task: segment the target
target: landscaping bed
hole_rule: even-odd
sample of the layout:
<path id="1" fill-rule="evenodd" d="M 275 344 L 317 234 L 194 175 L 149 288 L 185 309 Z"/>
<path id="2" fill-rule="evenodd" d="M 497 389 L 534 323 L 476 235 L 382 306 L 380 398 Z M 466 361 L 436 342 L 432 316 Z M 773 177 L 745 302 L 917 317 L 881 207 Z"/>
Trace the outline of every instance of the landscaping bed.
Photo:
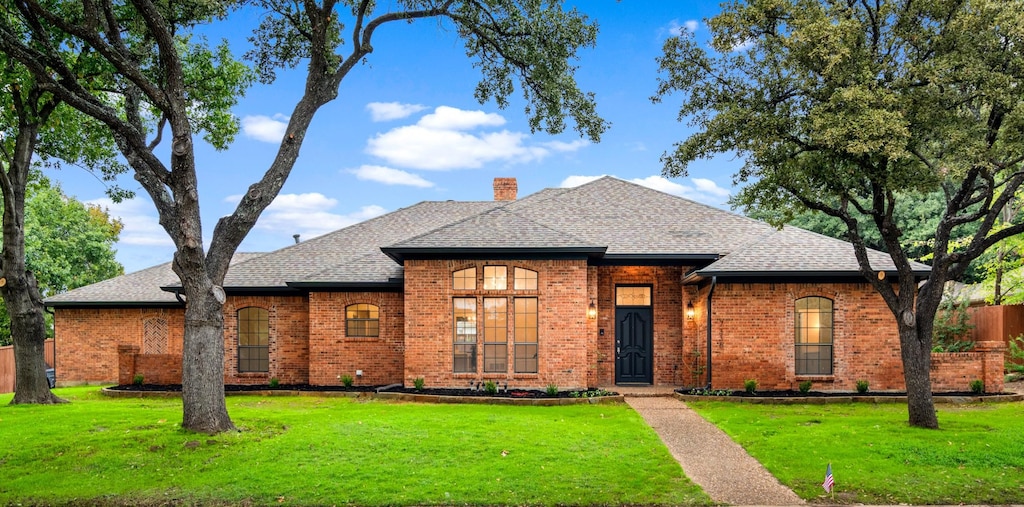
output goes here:
<path id="1" fill-rule="evenodd" d="M 483 387 L 461 389 L 445 388 L 424 388 L 420 389 L 394 386 L 352 386 L 295 384 L 291 385 L 282 384 L 271 386 L 264 384 L 253 385 L 224 385 L 225 393 L 301 392 L 348 393 L 394 393 L 448 397 L 478 397 L 524 399 L 554 399 L 595 398 L 611 396 L 618 394 L 601 389 L 573 390 L 560 390 L 553 394 L 542 390 L 499 388 L 489 391 Z M 121 392 L 156 393 L 181 393 L 181 384 L 166 385 L 150 384 L 128 384 L 110 387 L 106 390 Z"/>

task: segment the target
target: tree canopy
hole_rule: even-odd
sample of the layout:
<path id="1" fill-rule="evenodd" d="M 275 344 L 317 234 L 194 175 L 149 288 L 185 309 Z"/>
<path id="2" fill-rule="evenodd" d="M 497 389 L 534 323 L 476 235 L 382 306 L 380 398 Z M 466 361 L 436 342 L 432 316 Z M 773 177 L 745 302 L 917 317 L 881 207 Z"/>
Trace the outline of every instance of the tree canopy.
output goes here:
<path id="1" fill-rule="evenodd" d="M 789 210 L 814 209 L 842 221 L 865 279 L 872 284 L 897 318 L 911 425 L 938 427 L 931 398 L 929 373 L 932 324 L 946 280 L 960 278 L 973 260 L 999 241 L 1024 231 L 1024 225 L 994 226 L 1024 180 L 1024 110 L 1021 91 L 1024 77 L 1024 2 L 1020 0 L 751 0 L 726 4 L 720 14 L 707 22 L 713 35 L 709 47 L 687 33 L 666 42 L 660 65 L 664 73 L 656 100 L 678 91 L 685 95 L 679 114 L 698 129 L 664 156 L 666 175 L 683 175 L 689 162 L 723 152 L 734 152 L 746 161 L 734 178 L 745 185 L 735 202 L 748 209 L 764 209 L 784 218 Z M 941 192 L 944 209 L 931 236 L 931 271 L 920 291 L 896 214 L 905 199 L 919 199 L 930 192 Z M 876 230 L 899 275 L 897 280 L 881 279 L 868 261 L 863 231 Z M 969 231 L 969 241 L 952 241 L 959 226 Z"/>

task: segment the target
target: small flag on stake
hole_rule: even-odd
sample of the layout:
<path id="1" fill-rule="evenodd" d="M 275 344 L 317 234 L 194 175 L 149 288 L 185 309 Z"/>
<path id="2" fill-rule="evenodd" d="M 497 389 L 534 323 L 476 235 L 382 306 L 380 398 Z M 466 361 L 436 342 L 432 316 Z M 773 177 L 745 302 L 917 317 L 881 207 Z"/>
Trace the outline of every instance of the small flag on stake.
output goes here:
<path id="1" fill-rule="evenodd" d="M 834 483 L 833 472 L 832 474 L 831 464 L 829 463 L 827 467 L 825 478 L 822 486 L 827 493 L 831 493 L 833 489 Z"/>

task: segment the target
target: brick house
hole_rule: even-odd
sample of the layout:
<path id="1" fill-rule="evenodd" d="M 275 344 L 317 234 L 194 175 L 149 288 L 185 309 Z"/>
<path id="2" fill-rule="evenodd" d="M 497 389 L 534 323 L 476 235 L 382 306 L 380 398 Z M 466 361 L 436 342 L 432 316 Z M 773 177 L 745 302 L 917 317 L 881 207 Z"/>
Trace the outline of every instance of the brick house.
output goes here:
<path id="1" fill-rule="evenodd" d="M 543 388 L 551 383 L 562 389 L 630 384 L 705 386 L 740 389 L 745 379 L 758 379 L 761 389 L 791 389 L 809 379 L 817 390 L 853 390 L 857 380 L 869 380 L 872 390 L 900 390 L 904 387 L 896 326 L 889 309 L 860 275 L 850 244 L 789 226 L 779 230 L 761 222 L 607 176 L 576 188 L 546 189 L 518 200 L 515 178 L 495 178 L 493 202 L 424 202 L 267 254 L 238 254 L 225 280 L 225 383 L 264 384 L 275 377 L 283 384 L 337 385 L 346 374 L 358 385 L 405 384 L 422 377 L 428 387 L 461 387 L 488 379 L 512 387 Z M 179 383 L 184 305 L 175 297 L 176 277 L 168 263 L 48 298 L 55 315 L 58 380 L 63 384 L 129 381 L 136 372 L 152 383 Z M 885 253 L 871 251 L 872 266 L 894 278 L 891 261 Z"/>

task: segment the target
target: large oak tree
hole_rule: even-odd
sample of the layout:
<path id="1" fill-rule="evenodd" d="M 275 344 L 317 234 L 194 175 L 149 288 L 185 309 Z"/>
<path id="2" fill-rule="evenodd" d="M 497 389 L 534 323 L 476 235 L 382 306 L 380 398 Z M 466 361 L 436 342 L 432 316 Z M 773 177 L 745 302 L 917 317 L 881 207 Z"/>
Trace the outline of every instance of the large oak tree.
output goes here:
<path id="1" fill-rule="evenodd" d="M 721 13 L 707 22 L 713 35 L 709 45 L 701 44 L 690 33 L 671 39 L 665 44 L 658 98 L 680 91 L 685 97 L 679 114 L 698 128 L 664 157 L 666 175 L 683 175 L 689 162 L 721 152 L 737 153 L 746 162 L 735 178 L 746 185 L 735 200 L 741 206 L 771 210 L 808 208 L 842 220 L 864 276 L 879 293 L 897 320 L 911 425 L 938 428 L 929 375 L 932 326 L 946 280 L 960 278 L 971 261 L 1001 239 L 1024 232 L 1024 224 L 995 228 L 1000 213 L 1024 181 L 1024 94 L 1024 3 L 1020 0 L 750 0 L 725 4 Z M 932 270 L 919 288 L 894 215 L 901 201 L 936 190 L 943 192 L 944 208 L 932 237 Z M 863 233 L 865 226 L 875 229 L 896 267 L 898 280 L 881 279 L 868 261 Z M 970 240 L 954 244 L 950 239 L 958 227 L 970 228 Z"/>
<path id="2" fill-rule="evenodd" d="M 495 100 L 500 107 L 506 106 L 516 84 L 525 99 L 531 128 L 560 133 L 570 115 L 579 131 L 596 141 L 607 124 L 596 115 L 593 96 L 580 91 L 575 81 L 573 61 L 579 48 L 594 45 L 597 29 L 586 17 L 554 0 L 402 0 L 385 5 L 369 0 L 255 0 L 247 7 L 265 10 L 253 39 L 256 47 L 249 53 L 263 79 L 269 82 L 277 69 L 305 64 L 306 78 L 302 96 L 295 105 L 277 153 L 259 179 L 250 186 L 232 214 L 218 220 L 207 249 L 203 244 L 193 142 L 203 117 L 190 116 L 193 101 L 204 93 L 203 86 L 219 86 L 214 80 L 184 72 L 182 36 L 189 31 L 174 18 L 199 19 L 195 12 L 220 4 L 206 1 L 110 0 L 83 1 L 77 15 L 61 15 L 43 0 L 7 0 L 8 12 L 26 32 L 0 25 L 0 49 L 24 64 L 51 93 L 108 126 L 137 179 L 156 204 L 161 224 L 176 244 L 173 267 L 180 278 L 186 302 L 183 356 L 183 428 L 210 433 L 233 429 L 223 398 L 223 282 L 231 257 L 262 212 L 278 194 L 293 167 L 314 114 L 337 97 L 341 80 L 372 55 L 375 32 L 383 25 L 431 18 L 452 27 L 482 75 L 475 94 L 478 101 Z M 55 33 L 69 34 L 77 44 L 95 49 L 116 76 L 126 100 L 113 108 L 94 95 L 51 44 Z M 169 162 L 154 152 L 169 128 Z M 142 44 L 151 44 L 150 58 L 137 58 Z M 156 130 L 144 129 L 145 118 L 158 118 Z M 405 50 L 416 53 L 419 48 L 411 43 Z"/>

